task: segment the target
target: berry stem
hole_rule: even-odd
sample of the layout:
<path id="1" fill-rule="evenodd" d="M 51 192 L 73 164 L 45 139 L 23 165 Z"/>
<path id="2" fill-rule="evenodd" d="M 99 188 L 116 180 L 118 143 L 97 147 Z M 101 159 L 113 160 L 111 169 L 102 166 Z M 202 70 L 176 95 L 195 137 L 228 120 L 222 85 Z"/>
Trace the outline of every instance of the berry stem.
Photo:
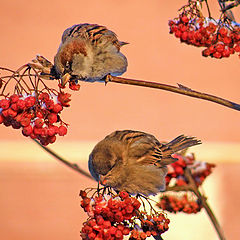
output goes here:
<path id="1" fill-rule="evenodd" d="M 226 237 L 225 239 L 223 231 L 218 221 L 210 207 L 208 203 L 207 202 L 206 198 L 202 195 L 198 189 L 198 188 L 192 176 L 191 172 L 189 168 L 186 168 L 185 171 L 185 176 L 188 180 L 192 190 L 199 199 L 200 200 L 202 205 L 205 209 L 217 232 L 218 236 L 220 240 L 226 240 Z"/>
<path id="2" fill-rule="evenodd" d="M 110 76 L 108 76 L 106 82 L 111 82 L 123 84 L 135 85 L 144 87 L 155 88 L 164 90 L 177 93 L 180 94 L 190 96 L 196 98 L 198 98 L 209 101 L 214 102 L 221 105 L 240 111 L 240 104 L 235 103 L 225 99 L 212 95 L 209 94 L 196 91 L 189 88 L 178 83 L 178 87 L 173 86 L 165 84 L 140 80 L 131 79 L 118 77 Z"/>
<path id="3" fill-rule="evenodd" d="M 52 150 L 51 149 L 47 147 L 42 145 L 40 142 L 35 139 L 32 140 L 35 142 L 42 148 L 51 155 L 64 164 L 72 169 L 85 176 L 93 180 L 93 179 L 89 173 L 82 169 L 76 164 L 75 163 L 71 163 L 68 161 L 64 159 Z"/>
<path id="4" fill-rule="evenodd" d="M 209 17 L 209 18 L 213 18 L 211 16 L 210 8 L 207 0 L 205 0 L 206 5 Z"/>

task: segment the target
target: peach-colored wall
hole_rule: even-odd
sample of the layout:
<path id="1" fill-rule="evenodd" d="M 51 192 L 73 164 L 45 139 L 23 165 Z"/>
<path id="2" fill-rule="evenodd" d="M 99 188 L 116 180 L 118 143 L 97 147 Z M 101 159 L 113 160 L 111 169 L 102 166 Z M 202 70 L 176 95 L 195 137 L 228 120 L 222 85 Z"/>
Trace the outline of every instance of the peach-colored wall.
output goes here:
<path id="1" fill-rule="evenodd" d="M 239 103 L 240 75 L 239 59 L 236 54 L 227 59 L 219 60 L 201 57 L 201 49 L 185 45 L 168 33 L 168 20 L 177 16 L 177 10 L 188 0 L 175 0 L 169 1 L 151 0 L 147 1 L 141 0 L 120 1 L 104 0 L 70 0 L 66 1 L 48 0 L 35 1 L 19 0 L 2 1 L 0 7 L 0 65 L 15 69 L 34 58 L 36 54 L 41 54 L 52 61 L 58 47 L 64 29 L 74 24 L 86 22 L 102 24 L 117 33 L 119 39 L 131 43 L 123 48 L 123 52 L 127 56 L 129 64 L 125 77 L 160 82 L 173 85 L 180 83 L 197 90 L 220 96 Z M 72 92 L 72 100 L 71 107 L 63 112 L 63 119 L 70 124 L 68 135 L 63 138 L 58 138 L 56 145 L 61 144 L 63 150 L 68 151 L 64 143 L 74 142 L 97 141 L 116 129 L 136 129 L 151 133 L 161 140 L 168 140 L 182 133 L 196 136 L 204 142 L 240 142 L 239 127 L 240 113 L 236 111 L 208 102 L 158 90 L 145 89 L 138 87 L 121 85 L 110 83 L 106 86 L 99 83 L 82 83 L 80 92 Z M 45 162 L 46 155 L 37 155 L 43 162 L 25 160 L 23 153 L 21 158 L 9 160 L 9 153 L 0 155 L 0 180 L 1 190 L 0 203 L 1 207 L 0 228 L 1 235 L 5 240 L 20 239 L 79 239 L 79 230 L 85 216 L 79 207 L 78 190 L 90 184 L 82 177 L 76 176 L 70 171 L 56 163 Z M 217 213 L 229 239 L 240 239 L 234 233 L 238 227 L 238 215 L 236 189 L 230 182 L 239 182 L 237 174 L 240 166 L 221 163 L 208 181 L 206 193 L 213 208 Z M 0 125 L 0 142 L 10 141 L 4 152 L 15 152 L 18 145 L 28 155 L 28 146 L 33 152 L 36 146 L 22 136 L 19 130 L 13 130 Z M 199 230 L 201 239 L 206 239 L 206 234 L 211 239 L 216 239 L 214 231 L 205 214 L 201 213 L 200 217 L 192 216 L 194 226 L 193 235 Z M 174 239 L 181 233 L 184 240 L 188 234 L 188 226 L 178 229 L 179 225 L 173 220 L 171 226 L 173 230 L 167 239 Z M 209 0 L 210 5 L 218 12 L 217 0 Z M 182 214 L 180 222 L 185 223 L 189 217 Z M 73 153 L 69 151 L 69 155 L 64 155 L 70 160 Z M 225 162 L 229 161 L 227 153 L 225 158 L 221 157 Z M 14 139 L 17 143 L 11 144 Z"/>
<path id="2" fill-rule="evenodd" d="M 127 56 L 129 63 L 128 71 L 123 75 L 126 77 L 160 82 L 174 85 L 180 83 L 194 89 L 223 97 L 240 103 L 239 93 L 240 83 L 239 79 L 240 71 L 239 65 L 240 61 L 236 54 L 227 59 L 218 60 L 202 57 L 200 49 L 180 43 L 178 39 L 169 34 L 168 20 L 177 16 L 177 10 L 188 1 L 162 1 L 156 0 L 146 1 L 132 0 L 112 1 L 108 0 L 92 1 L 73 0 L 65 1 L 36 1 L 2 1 L 0 11 L 0 25 L 1 29 L 0 48 L 0 66 L 6 66 L 15 69 L 34 58 L 36 54 L 41 54 L 52 61 L 58 47 L 64 29 L 74 24 L 86 22 L 102 24 L 116 32 L 120 40 L 131 43 L 123 48 L 123 52 Z M 74 140 L 98 140 L 115 129 L 135 129 L 149 132 L 162 139 L 169 139 L 181 133 L 197 136 L 204 141 L 239 141 L 239 112 L 209 102 L 158 90 L 109 83 L 106 87 L 100 83 L 82 83 L 81 91 L 73 92 L 71 107 L 63 113 L 66 122 L 70 123 L 69 134 L 61 141 Z M 23 140 L 19 132 L 0 126 L 1 140 L 5 138 Z M 218 12 L 217 1 L 209 1 L 215 13 Z"/>

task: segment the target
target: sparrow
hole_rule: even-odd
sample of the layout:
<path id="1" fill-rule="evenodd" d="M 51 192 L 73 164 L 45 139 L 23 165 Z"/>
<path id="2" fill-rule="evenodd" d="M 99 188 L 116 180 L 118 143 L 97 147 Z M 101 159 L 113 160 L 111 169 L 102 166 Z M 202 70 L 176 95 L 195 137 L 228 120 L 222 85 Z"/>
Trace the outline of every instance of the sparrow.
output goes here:
<path id="1" fill-rule="evenodd" d="M 120 52 L 120 48 L 127 43 L 125 42 L 119 41 L 115 33 L 107 29 L 106 27 L 95 24 L 83 23 L 85 24 L 78 24 L 66 29 L 63 33 L 62 40 L 54 59 L 54 70 L 56 74 L 61 80 L 63 87 L 68 81 L 72 80 L 74 81 L 81 80 L 91 82 L 100 81 L 104 81 L 105 77 L 109 75 L 116 76 L 123 74 L 127 68 L 127 58 Z"/>
<path id="2" fill-rule="evenodd" d="M 178 160 L 171 155 L 179 151 L 195 145 L 201 144 L 201 141 L 196 139 L 195 137 L 191 137 L 180 135 L 168 143 L 160 143 L 153 135 L 139 131 L 127 130 L 116 131 L 107 136 L 96 145 L 89 156 L 88 164 L 89 170 L 94 179 L 107 187 L 111 187 L 118 191 L 126 191 L 131 194 L 141 194 L 146 196 L 151 195 L 155 195 L 159 192 L 165 190 L 165 177 L 167 173 L 167 165 Z"/>

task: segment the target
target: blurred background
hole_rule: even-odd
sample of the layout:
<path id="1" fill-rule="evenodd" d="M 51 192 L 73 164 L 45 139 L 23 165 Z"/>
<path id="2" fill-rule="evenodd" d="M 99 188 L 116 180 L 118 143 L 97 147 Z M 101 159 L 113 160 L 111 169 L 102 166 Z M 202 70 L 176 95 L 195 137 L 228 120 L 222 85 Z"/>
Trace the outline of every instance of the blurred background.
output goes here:
<path id="1" fill-rule="evenodd" d="M 35 54 L 41 54 L 52 62 L 60 43 L 62 33 L 66 28 L 78 23 L 97 23 L 105 26 L 117 33 L 119 39 L 130 43 L 122 48 L 122 52 L 127 56 L 129 65 L 124 77 L 153 81 L 174 85 L 180 83 L 193 89 L 215 95 L 240 103 L 239 93 L 240 83 L 239 57 L 235 54 L 229 58 L 219 60 L 201 57 L 201 49 L 182 44 L 173 36 L 169 34 L 168 21 L 177 16 L 177 11 L 187 0 L 162 1 L 158 0 L 141 1 L 137 0 L 125 1 L 97 0 L 87 1 L 80 0 L 58 1 L 38 1 L 1 1 L 0 16 L 1 37 L 0 42 L 0 66 L 16 69 L 35 58 Z M 75 162 L 87 170 L 87 159 L 94 145 L 108 134 L 118 129 L 128 129 L 139 130 L 153 134 L 160 140 L 170 140 L 182 133 L 195 136 L 202 140 L 203 144 L 192 149 L 196 154 L 197 159 L 218 164 L 212 175 L 208 177 L 203 187 L 209 203 L 223 227 L 227 239 L 236 240 L 240 238 L 239 221 L 240 208 L 238 202 L 240 196 L 238 188 L 240 165 L 239 150 L 240 146 L 239 123 L 240 117 L 239 112 L 213 103 L 159 90 L 110 83 L 106 85 L 99 83 L 81 83 L 80 92 L 71 92 L 72 96 L 71 106 L 62 113 L 64 121 L 70 124 L 67 135 L 59 138 L 50 148 L 71 162 Z M 0 125 L 0 189 L 0 230 L 2 239 L 10 240 L 17 239 L 42 239 L 75 240 L 80 239 L 79 233 L 82 223 L 87 217 L 80 207 L 79 190 L 97 184 L 74 172 L 58 162 L 42 150 L 31 140 L 23 137 L 19 130 L 14 130 Z M 169 215 L 171 222 L 169 231 L 163 235 L 164 239 L 172 240 L 177 239 L 218 239 L 205 211 L 203 209 L 200 214 L 190 216 L 185 214 Z M 216 0 L 211 0 L 209 2 L 214 17 L 219 16 L 219 8 Z M 239 16 L 240 10 L 235 10 L 235 17 Z"/>

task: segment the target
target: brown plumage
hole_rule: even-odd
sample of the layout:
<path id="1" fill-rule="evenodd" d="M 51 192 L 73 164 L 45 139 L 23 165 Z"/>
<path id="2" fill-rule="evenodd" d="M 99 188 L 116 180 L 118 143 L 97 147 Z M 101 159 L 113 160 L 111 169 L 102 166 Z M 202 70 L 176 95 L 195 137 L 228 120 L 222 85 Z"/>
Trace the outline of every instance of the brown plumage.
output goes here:
<path id="1" fill-rule="evenodd" d="M 89 157 L 89 170 L 96 181 L 100 181 L 103 185 L 108 186 L 120 191 L 124 190 L 132 194 L 137 194 L 152 195 L 165 190 L 165 177 L 167 173 L 167 165 L 176 161 L 171 155 L 179 151 L 195 145 L 201 144 L 201 142 L 195 138 L 181 135 L 174 139 L 170 142 L 165 144 L 159 142 L 153 135 L 138 131 L 126 130 L 121 131 L 116 131 L 106 137 L 95 146 Z"/>
<path id="2" fill-rule="evenodd" d="M 95 24 L 86 24 L 77 24 L 65 30 L 62 36 L 62 40 L 57 53 L 54 59 L 54 67 L 56 72 L 62 80 L 63 86 L 69 80 L 80 80 L 92 82 L 97 81 L 103 81 L 108 74 L 115 76 L 123 74 L 127 68 L 127 59 L 120 51 L 121 46 L 127 44 L 118 40 L 116 34 L 105 27 Z"/>

